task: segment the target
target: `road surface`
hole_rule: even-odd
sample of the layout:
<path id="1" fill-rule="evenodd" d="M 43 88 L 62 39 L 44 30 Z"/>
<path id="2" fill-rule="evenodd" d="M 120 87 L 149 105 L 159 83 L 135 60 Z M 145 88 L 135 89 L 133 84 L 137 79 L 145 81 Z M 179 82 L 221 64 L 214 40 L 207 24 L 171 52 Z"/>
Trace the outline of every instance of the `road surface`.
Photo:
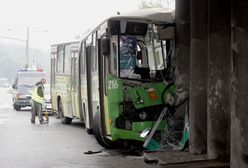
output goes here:
<path id="1" fill-rule="evenodd" d="M 49 125 L 42 125 L 38 124 L 38 118 L 36 118 L 36 124 L 30 124 L 30 108 L 25 108 L 24 110 L 18 111 L 13 110 L 11 97 L 12 97 L 7 88 L 0 88 L 0 146 L 0 168 L 85 168 L 120 168 L 133 167 L 137 168 L 154 167 L 156 166 L 145 164 L 142 156 L 130 156 L 123 150 L 106 150 L 99 146 L 93 136 L 86 133 L 83 123 L 73 120 L 72 125 L 62 125 L 61 121 L 51 116 Z M 83 153 L 89 151 L 89 150 L 94 151 L 102 150 L 102 153 L 88 155 Z"/>

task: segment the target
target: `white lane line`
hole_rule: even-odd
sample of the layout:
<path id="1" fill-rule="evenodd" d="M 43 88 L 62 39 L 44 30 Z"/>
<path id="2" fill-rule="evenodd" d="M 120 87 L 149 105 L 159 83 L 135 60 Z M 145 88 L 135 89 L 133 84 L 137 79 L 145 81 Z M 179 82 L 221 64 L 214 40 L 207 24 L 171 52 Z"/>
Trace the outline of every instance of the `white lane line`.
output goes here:
<path id="1" fill-rule="evenodd" d="M 8 121 L 10 120 L 8 119 L 0 119 L 0 124 L 3 124 L 7 122 Z"/>

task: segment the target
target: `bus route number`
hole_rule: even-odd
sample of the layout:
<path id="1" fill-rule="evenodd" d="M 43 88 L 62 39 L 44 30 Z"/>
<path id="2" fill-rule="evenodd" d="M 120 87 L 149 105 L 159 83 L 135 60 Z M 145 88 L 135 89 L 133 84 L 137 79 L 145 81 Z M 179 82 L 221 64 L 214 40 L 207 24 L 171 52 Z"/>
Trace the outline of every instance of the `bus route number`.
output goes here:
<path id="1" fill-rule="evenodd" d="M 111 89 L 118 89 L 118 84 L 117 80 L 111 80 L 109 81 L 108 82 L 108 88 Z"/>

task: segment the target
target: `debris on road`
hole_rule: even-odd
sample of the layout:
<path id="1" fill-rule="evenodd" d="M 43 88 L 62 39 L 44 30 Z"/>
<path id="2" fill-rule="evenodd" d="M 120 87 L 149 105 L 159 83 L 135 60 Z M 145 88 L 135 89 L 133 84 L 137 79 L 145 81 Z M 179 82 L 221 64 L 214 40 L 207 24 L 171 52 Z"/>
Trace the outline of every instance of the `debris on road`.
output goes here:
<path id="1" fill-rule="evenodd" d="M 89 151 L 83 153 L 86 154 L 93 154 L 102 153 L 102 151 L 101 150 L 97 151 L 93 151 L 89 150 Z"/>

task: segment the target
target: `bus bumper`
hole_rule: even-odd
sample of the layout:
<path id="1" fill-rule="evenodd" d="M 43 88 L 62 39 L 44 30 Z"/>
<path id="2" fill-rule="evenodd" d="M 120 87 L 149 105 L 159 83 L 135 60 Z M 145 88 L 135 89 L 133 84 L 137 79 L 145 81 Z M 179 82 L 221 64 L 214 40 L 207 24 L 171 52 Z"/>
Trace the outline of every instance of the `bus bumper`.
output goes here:
<path id="1" fill-rule="evenodd" d="M 141 134 L 143 130 L 148 129 L 152 129 L 155 123 L 154 121 L 146 121 L 142 122 L 133 122 L 132 125 L 132 130 L 119 129 L 113 126 L 112 126 L 111 130 L 112 134 L 112 141 L 121 140 L 130 140 L 145 141 L 145 138 L 140 137 L 140 133 Z M 161 131 L 167 127 L 166 123 L 163 119 L 160 124 L 157 130 Z"/>

